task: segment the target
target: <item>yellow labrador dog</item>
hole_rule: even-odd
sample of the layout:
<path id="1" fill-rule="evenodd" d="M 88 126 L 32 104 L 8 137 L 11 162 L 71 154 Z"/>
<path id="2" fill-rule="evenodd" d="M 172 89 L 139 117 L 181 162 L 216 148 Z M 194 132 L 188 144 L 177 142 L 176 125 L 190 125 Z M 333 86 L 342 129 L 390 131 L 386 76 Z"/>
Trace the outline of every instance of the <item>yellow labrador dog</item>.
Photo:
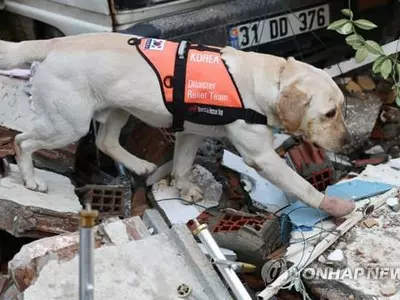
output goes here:
<path id="1" fill-rule="evenodd" d="M 26 187 L 41 192 L 47 192 L 46 183 L 35 174 L 31 155 L 35 150 L 59 148 L 76 141 L 87 133 L 92 118 L 101 123 L 96 143 L 99 149 L 138 175 L 150 174 L 156 169 L 155 165 L 130 154 L 118 142 L 120 132 L 130 114 L 153 127 L 171 127 L 173 117 L 164 104 L 159 82 L 153 70 L 136 49 L 126 42 L 131 36 L 115 33 L 101 33 L 16 43 L 0 41 L 0 70 L 23 67 L 36 61 L 40 63 L 32 80 L 32 105 L 39 115 L 30 131 L 19 134 L 15 141 L 18 165 Z M 230 47 L 224 47 L 221 56 L 242 96 L 244 106 L 267 117 L 268 124 L 250 124 L 240 119 L 226 125 L 214 126 L 185 122 L 185 130 L 177 135 L 172 174 L 183 197 L 195 201 L 202 199 L 201 190 L 186 179 L 192 166 L 197 149 L 206 136 L 228 137 L 248 165 L 253 167 L 262 175 L 284 191 L 293 195 L 310 206 L 319 208 L 333 216 L 339 217 L 349 214 L 355 207 L 354 202 L 325 196 L 283 162 L 273 149 L 273 134 L 270 126 L 281 127 L 292 133 L 299 133 L 326 150 L 336 151 L 349 142 L 350 136 L 344 121 L 341 109 L 344 99 L 342 92 L 327 73 L 308 64 L 295 60 L 251 52 L 242 52 Z"/>

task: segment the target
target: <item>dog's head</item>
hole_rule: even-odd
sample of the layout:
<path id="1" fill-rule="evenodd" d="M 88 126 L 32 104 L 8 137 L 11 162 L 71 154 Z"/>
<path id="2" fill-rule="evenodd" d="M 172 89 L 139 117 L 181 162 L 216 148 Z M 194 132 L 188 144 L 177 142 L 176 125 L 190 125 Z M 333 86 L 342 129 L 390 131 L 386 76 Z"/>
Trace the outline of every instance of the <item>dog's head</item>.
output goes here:
<path id="1" fill-rule="evenodd" d="M 351 141 L 351 136 L 344 121 L 342 112 L 342 108 L 344 101 L 344 95 L 336 84 L 329 75 L 324 71 L 302 62 L 298 61 L 293 58 L 289 58 L 281 75 L 279 100 L 276 105 L 277 114 L 284 127 L 290 132 L 303 134 L 310 141 L 327 150 L 334 151 L 338 151 Z"/>

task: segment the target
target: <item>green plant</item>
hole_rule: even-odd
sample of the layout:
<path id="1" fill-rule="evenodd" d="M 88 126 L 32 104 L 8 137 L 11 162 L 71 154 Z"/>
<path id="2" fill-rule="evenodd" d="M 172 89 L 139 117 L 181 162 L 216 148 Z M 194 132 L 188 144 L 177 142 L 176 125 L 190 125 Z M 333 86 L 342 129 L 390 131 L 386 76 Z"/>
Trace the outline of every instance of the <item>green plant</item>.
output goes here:
<path id="1" fill-rule="evenodd" d="M 358 63 L 363 62 L 369 55 L 373 55 L 373 60 L 372 71 L 376 74 L 380 74 L 385 80 L 392 79 L 394 83 L 392 87 L 396 96 L 396 104 L 400 107 L 400 62 L 398 59 L 397 54 L 387 55 L 379 44 L 372 40 L 366 40 L 357 32 L 360 30 L 371 30 L 378 27 L 377 25 L 366 19 L 354 19 L 354 13 L 349 9 L 342 9 L 341 12 L 346 17 L 335 21 L 330 24 L 327 29 L 330 30 L 334 30 L 340 34 L 348 36 L 345 39 L 346 43 L 352 47 L 355 51 L 355 61 Z"/>

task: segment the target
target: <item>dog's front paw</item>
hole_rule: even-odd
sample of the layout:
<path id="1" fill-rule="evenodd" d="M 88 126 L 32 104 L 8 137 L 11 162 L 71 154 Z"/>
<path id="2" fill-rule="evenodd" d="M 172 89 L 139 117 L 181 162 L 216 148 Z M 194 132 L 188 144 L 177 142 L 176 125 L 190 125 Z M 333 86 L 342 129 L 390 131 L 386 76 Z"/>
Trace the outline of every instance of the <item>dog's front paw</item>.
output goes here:
<path id="1" fill-rule="evenodd" d="M 175 181 L 175 185 L 178 190 L 179 190 L 181 198 L 191 203 L 196 203 L 202 200 L 203 200 L 203 193 L 201 189 L 198 185 L 195 184 L 185 180 L 186 181 Z"/>
<path id="2" fill-rule="evenodd" d="M 25 184 L 26 188 L 31 189 L 29 190 L 45 193 L 49 190 L 48 189 L 46 183 L 41 179 L 37 177 L 36 177 L 26 181 Z"/>
<path id="3" fill-rule="evenodd" d="M 140 176 L 146 175 L 150 175 L 152 173 L 157 169 L 157 165 L 154 164 L 144 160 L 135 166 L 135 173 Z"/>

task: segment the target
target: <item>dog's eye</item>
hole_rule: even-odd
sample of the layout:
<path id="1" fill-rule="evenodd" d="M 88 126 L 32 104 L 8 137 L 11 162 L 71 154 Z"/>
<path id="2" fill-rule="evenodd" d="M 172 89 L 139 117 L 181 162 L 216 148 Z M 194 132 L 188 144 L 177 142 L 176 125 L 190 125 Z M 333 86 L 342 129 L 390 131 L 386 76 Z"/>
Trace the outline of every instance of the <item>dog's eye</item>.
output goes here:
<path id="1" fill-rule="evenodd" d="M 336 109 L 331 109 L 333 110 L 328 111 L 325 115 L 327 118 L 333 118 L 336 114 Z"/>

